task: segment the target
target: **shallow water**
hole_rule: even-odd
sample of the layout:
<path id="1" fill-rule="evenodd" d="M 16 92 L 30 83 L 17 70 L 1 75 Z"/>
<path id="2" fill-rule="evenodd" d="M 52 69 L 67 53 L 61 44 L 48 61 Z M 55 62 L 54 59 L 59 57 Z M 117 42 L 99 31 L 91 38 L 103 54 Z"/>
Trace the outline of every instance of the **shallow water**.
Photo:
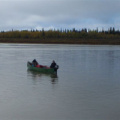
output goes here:
<path id="1" fill-rule="evenodd" d="M 119 115 L 120 107 L 120 46 L 112 46 L 107 45 L 103 46 L 99 45 L 49 45 L 39 44 L 41 45 L 33 44 L 0 44 L 0 100 L 0 119 L 3 120 L 116 120 L 120 119 L 120 113 Z M 43 74 L 27 70 L 27 61 L 32 61 L 35 57 L 39 63 L 45 65 L 50 65 L 54 59 L 60 67 L 57 76 L 48 74 Z"/>

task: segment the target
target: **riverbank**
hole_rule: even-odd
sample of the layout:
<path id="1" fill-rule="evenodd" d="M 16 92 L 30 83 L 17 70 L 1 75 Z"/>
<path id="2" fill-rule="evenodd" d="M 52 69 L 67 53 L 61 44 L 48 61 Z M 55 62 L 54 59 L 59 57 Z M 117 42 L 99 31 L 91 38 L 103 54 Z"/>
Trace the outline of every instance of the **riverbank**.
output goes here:
<path id="1" fill-rule="evenodd" d="M 25 39 L 21 38 L 23 39 L 17 38 L 0 38 L 0 43 L 31 43 L 46 44 L 85 44 L 100 45 L 98 44 L 103 45 L 120 45 L 120 39 L 114 39 L 116 38 L 110 39 L 92 39 L 86 38 L 87 39 L 83 38 L 85 39 L 81 38 L 83 39 L 77 38 L 78 39 L 74 38 L 69 39 L 71 38 L 58 39 L 60 38 L 55 39 L 51 38 L 41 39 Z"/>
<path id="2" fill-rule="evenodd" d="M 66 30 L 50 30 L 46 31 L 43 29 L 39 31 L 37 30 L 30 30 L 32 31 L 24 30 L 20 31 L 16 30 L 8 31 L 1 31 L 0 34 L 0 43 L 30 43 L 47 44 L 93 44 L 98 45 L 96 44 L 107 45 L 120 45 L 120 32 L 119 30 L 115 30 L 115 28 L 111 28 L 107 30 L 98 31 L 97 29 L 95 30 L 89 30 L 85 29 L 77 30 L 75 28 L 71 30 L 64 29 Z"/>

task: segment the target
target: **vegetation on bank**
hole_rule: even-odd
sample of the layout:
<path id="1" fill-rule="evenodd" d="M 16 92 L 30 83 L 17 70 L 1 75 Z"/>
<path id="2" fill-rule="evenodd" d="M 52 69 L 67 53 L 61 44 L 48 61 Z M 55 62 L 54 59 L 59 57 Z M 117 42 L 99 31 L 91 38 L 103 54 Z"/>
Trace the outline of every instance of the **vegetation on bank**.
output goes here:
<path id="1" fill-rule="evenodd" d="M 64 30 L 48 30 L 46 31 L 43 29 L 39 31 L 37 30 L 30 30 L 32 31 L 25 30 L 19 31 L 15 30 L 7 31 L 1 31 L 0 34 L 0 42 L 7 43 L 56 43 L 79 44 L 120 44 L 120 32 L 119 30 L 115 30 L 115 28 L 112 28 L 112 27 L 107 30 L 103 30 L 99 31 L 98 29 L 94 30 L 89 30 L 85 28 L 86 29 L 77 30 L 74 28 L 71 30 L 66 29 Z"/>

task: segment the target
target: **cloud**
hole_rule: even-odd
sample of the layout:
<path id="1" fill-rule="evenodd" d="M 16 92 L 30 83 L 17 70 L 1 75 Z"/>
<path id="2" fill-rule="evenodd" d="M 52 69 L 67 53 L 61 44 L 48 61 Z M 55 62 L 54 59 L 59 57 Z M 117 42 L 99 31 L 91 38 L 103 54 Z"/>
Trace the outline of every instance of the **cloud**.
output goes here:
<path id="1" fill-rule="evenodd" d="M 105 0 L 107 1 L 101 0 L 74 0 L 4 0 L 6 1 L 0 0 L 0 18 L 1 16 L 0 23 L 0 30 L 21 29 L 33 29 L 40 28 L 38 29 L 44 28 L 48 29 L 49 28 L 64 28 L 69 29 L 76 28 L 78 29 L 82 27 L 91 28 L 103 27 L 108 28 L 113 26 L 118 27 L 119 24 L 120 26 L 119 19 L 120 21 L 119 13 L 120 9 L 119 4 L 120 6 L 120 1 L 116 0 Z"/>

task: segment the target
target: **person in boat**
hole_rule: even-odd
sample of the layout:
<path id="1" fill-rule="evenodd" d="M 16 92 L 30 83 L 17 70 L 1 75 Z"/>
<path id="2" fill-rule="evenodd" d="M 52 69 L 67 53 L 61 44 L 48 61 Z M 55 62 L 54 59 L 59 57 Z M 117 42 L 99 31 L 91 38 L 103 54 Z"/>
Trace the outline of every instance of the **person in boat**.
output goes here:
<path id="1" fill-rule="evenodd" d="M 53 59 L 53 62 L 51 63 L 50 68 L 53 68 L 55 73 L 57 74 L 57 70 L 59 67 Z"/>
<path id="2" fill-rule="evenodd" d="M 56 63 L 53 59 L 53 61 L 50 66 L 50 68 L 55 68 L 56 64 Z"/>
<path id="3" fill-rule="evenodd" d="M 38 63 L 35 58 L 32 62 L 32 64 L 35 68 L 38 64 Z"/>

